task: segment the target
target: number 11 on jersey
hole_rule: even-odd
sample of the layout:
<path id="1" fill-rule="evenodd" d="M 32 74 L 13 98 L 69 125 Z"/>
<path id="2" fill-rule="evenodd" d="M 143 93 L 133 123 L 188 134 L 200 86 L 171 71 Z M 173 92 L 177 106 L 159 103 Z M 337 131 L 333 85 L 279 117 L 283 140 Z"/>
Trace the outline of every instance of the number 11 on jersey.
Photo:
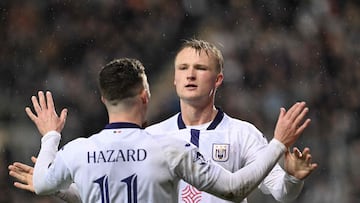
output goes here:
<path id="1" fill-rule="evenodd" d="M 121 182 L 123 182 L 127 185 L 127 189 L 128 203 L 137 203 L 137 176 L 138 175 L 134 174 L 121 180 Z M 94 183 L 96 183 L 99 185 L 101 193 L 101 202 L 104 203 L 111 203 L 110 200 L 109 190 L 108 181 L 108 176 L 105 175 L 100 178 L 94 181 Z"/>

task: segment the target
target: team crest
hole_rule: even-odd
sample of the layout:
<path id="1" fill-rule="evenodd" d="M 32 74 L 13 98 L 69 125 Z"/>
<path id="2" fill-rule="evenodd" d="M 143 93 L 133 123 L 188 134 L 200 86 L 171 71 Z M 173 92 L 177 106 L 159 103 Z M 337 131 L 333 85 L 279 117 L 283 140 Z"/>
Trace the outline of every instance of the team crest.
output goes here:
<path id="1" fill-rule="evenodd" d="M 214 161 L 223 162 L 227 161 L 229 157 L 230 147 L 230 145 L 228 144 L 213 144 L 212 151 L 212 158 Z"/>

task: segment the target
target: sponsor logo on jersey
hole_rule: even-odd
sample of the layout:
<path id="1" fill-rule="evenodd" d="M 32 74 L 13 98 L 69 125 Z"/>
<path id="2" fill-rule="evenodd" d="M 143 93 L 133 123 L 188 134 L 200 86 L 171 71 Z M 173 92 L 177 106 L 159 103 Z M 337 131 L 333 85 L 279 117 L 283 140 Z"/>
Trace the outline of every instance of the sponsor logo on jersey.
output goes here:
<path id="1" fill-rule="evenodd" d="M 223 162 L 227 161 L 229 159 L 230 145 L 228 144 L 213 144 L 212 149 L 212 158 L 214 161 Z"/>
<path id="2" fill-rule="evenodd" d="M 201 201 L 201 191 L 198 190 L 194 187 L 190 185 L 188 185 L 182 190 L 181 194 L 182 202 L 187 203 L 197 203 Z"/>

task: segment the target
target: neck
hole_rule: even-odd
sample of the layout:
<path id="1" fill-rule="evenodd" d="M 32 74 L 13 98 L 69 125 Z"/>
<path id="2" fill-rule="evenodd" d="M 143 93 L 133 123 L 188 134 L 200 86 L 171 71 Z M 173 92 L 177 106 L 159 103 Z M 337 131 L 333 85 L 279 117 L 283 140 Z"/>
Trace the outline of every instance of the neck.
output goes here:
<path id="1" fill-rule="evenodd" d="M 203 106 L 195 106 L 183 103 L 180 103 L 181 109 L 182 118 L 186 126 L 187 125 L 199 125 L 207 123 L 211 121 L 215 118 L 216 115 L 218 110 L 215 107 L 213 103 Z"/>
<path id="2" fill-rule="evenodd" d="M 142 126 L 143 122 L 143 119 L 139 119 L 134 117 L 128 116 L 127 116 L 126 113 L 119 115 L 113 115 L 109 114 L 109 123 L 111 123 L 124 122 L 138 124 L 136 125 Z"/>
<path id="3" fill-rule="evenodd" d="M 108 111 L 109 121 L 109 123 L 121 122 L 125 122 L 132 123 L 136 124 L 140 126 L 144 123 L 145 118 L 145 114 L 142 108 L 129 108 L 131 109 L 119 110 L 114 110 Z"/>

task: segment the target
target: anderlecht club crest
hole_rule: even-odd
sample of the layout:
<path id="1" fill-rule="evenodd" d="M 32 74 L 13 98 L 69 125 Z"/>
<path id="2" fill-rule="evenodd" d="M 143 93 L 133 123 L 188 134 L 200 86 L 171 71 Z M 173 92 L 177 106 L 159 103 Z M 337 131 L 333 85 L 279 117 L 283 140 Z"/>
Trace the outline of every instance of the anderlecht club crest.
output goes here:
<path id="1" fill-rule="evenodd" d="M 230 145 L 228 144 L 213 144 L 212 151 L 212 158 L 214 161 L 223 162 L 227 161 L 229 157 L 230 147 Z"/>

